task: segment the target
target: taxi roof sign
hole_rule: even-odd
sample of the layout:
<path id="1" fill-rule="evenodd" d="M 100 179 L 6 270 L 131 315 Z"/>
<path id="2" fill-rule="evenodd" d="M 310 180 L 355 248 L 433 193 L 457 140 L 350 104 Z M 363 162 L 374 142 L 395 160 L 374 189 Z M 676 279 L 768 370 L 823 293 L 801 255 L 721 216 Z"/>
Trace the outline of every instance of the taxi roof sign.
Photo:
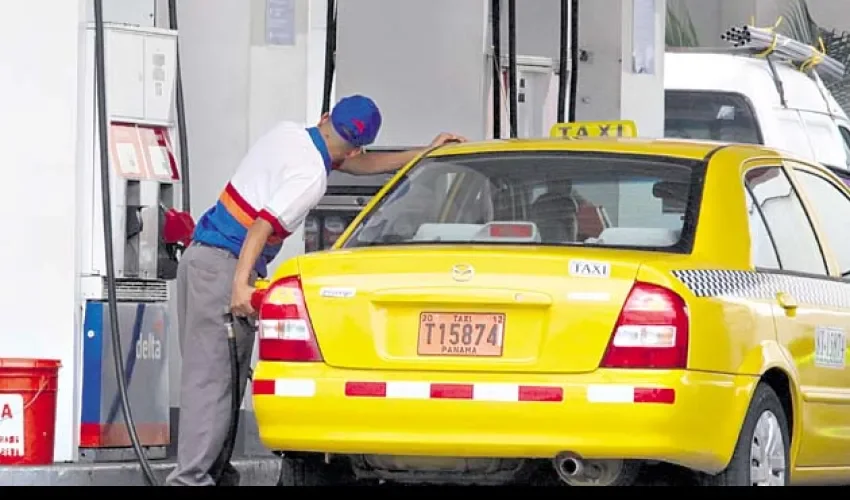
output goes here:
<path id="1" fill-rule="evenodd" d="M 582 138 L 587 137 L 591 138 L 606 137 L 637 137 L 637 128 L 635 122 L 631 120 L 620 120 L 618 121 L 599 121 L 595 122 L 587 121 L 579 122 L 557 123 L 550 129 L 550 138 Z"/>

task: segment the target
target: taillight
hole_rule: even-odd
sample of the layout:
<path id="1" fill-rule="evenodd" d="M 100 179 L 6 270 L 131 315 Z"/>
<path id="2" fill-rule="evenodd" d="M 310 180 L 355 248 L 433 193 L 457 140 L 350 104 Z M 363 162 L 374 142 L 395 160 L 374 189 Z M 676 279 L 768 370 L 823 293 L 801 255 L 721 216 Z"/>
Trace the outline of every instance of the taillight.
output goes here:
<path id="1" fill-rule="evenodd" d="M 263 295 L 259 311 L 259 359 L 269 361 L 304 362 L 319 362 L 323 360 L 311 323 L 299 278 L 294 276 L 281 279 L 273 283 Z"/>
<path id="2" fill-rule="evenodd" d="M 683 369 L 687 367 L 689 335 L 689 318 L 686 304 L 678 294 L 664 287 L 641 282 L 637 282 L 633 287 L 624 305 L 614 329 L 610 342 L 601 363 L 601 367 L 610 368 L 653 369 Z"/>

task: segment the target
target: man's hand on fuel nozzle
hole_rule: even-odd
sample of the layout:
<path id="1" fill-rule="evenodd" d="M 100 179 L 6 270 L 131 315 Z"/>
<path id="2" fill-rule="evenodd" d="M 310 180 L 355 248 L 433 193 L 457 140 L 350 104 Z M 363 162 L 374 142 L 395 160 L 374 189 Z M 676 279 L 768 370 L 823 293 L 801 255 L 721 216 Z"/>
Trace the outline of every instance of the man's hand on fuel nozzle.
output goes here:
<path id="1" fill-rule="evenodd" d="M 460 143 L 467 142 L 467 139 L 459 135 L 448 133 L 441 133 L 432 141 L 429 147 L 434 148 L 452 142 L 458 142 Z"/>
<path id="2" fill-rule="evenodd" d="M 231 311 L 235 317 L 248 317 L 253 316 L 255 312 L 251 304 L 254 288 L 248 284 L 242 283 L 234 283 L 232 292 L 231 305 Z"/>

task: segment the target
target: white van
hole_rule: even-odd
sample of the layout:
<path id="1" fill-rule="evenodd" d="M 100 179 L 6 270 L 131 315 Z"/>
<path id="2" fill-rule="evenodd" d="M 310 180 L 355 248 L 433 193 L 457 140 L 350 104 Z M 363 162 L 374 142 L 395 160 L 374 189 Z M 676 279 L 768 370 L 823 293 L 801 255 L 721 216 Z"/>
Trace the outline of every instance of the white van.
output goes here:
<path id="1" fill-rule="evenodd" d="M 788 64 L 774 61 L 775 75 L 766 59 L 741 54 L 697 52 L 685 50 L 681 52 L 668 52 L 665 57 L 665 136 L 765 144 L 818 162 L 830 168 L 850 183 L 850 119 L 817 77 L 811 77 Z"/>

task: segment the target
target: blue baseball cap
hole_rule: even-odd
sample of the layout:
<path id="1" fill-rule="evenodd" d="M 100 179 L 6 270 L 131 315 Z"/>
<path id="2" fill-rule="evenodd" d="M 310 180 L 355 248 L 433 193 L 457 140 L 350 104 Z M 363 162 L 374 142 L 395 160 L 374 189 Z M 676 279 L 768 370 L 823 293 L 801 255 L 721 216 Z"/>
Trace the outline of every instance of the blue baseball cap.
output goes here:
<path id="1" fill-rule="evenodd" d="M 331 112 L 330 119 L 335 130 L 346 142 L 356 147 L 362 147 L 373 143 L 380 129 L 382 120 L 380 112 L 374 101 L 367 97 L 360 95 L 353 95 L 344 98 L 337 103 Z"/>

